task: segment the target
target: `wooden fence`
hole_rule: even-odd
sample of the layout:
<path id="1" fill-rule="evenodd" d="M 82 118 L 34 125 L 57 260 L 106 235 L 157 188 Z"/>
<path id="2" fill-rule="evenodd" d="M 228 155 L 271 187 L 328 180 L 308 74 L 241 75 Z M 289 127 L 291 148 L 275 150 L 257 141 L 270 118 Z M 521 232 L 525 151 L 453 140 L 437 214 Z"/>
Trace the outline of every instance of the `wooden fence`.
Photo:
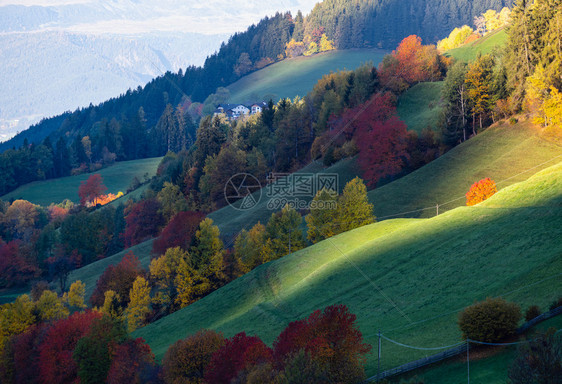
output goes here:
<path id="1" fill-rule="evenodd" d="M 368 378 L 365 382 L 371 382 L 381 380 L 393 376 L 402 374 L 446 359 L 452 357 L 459 355 L 467 352 L 467 347 L 466 342 L 460 345 L 436 354 L 412 361 L 394 368 L 384 371 L 377 375 Z M 523 333 L 533 326 L 539 323 L 562 313 L 562 305 L 550 311 L 546 312 L 527 322 L 517 329 L 518 335 Z"/>

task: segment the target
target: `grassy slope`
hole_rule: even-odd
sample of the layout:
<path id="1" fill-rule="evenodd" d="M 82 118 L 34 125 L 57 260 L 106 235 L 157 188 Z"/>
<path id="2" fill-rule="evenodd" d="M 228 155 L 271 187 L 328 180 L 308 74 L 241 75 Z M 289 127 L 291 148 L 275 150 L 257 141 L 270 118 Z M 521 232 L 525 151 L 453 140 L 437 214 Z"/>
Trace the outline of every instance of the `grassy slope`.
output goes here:
<path id="1" fill-rule="evenodd" d="M 241 331 L 259 335 L 269 344 L 290 321 L 306 316 L 315 309 L 343 302 L 358 316 L 358 323 L 367 341 L 375 345 L 379 328 L 388 337 L 411 345 L 438 346 L 455 343 L 461 337 L 456 325 L 457 312 L 463 307 L 488 296 L 501 295 L 526 307 L 532 304 L 546 306 L 562 293 L 562 280 L 552 278 L 541 283 L 535 283 L 562 271 L 562 243 L 554 240 L 562 236 L 562 163 L 535 176 L 523 183 L 501 191 L 485 203 L 475 207 L 462 207 L 431 219 L 405 219 L 384 221 L 346 233 L 260 267 L 194 304 L 134 333 L 135 337 L 145 337 L 159 358 L 171 343 L 201 328 L 219 329 L 229 336 Z M 385 369 L 425 355 L 419 352 L 402 349 L 383 341 L 384 359 L 381 366 Z M 367 361 L 367 374 L 375 373 L 376 362 L 374 353 Z M 397 306 L 392 305 L 385 297 L 390 298 Z"/>
<path id="2" fill-rule="evenodd" d="M 68 198 L 74 202 L 79 202 L 78 191 L 81 182 L 86 180 L 91 174 L 80 175 L 30 183 L 22 186 L 15 190 L 1 197 L 3 200 L 16 199 L 21 198 L 43 206 L 47 206 L 52 203 L 58 203 Z M 161 158 L 150 158 L 116 163 L 115 165 L 102 169 L 95 173 L 101 174 L 104 183 L 108 188 L 108 192 L 116 194 L 119 190 L 125 192 L 135 177 L 142 181 L 146 173 L 150 178 L 155 174 Z"/>
<path id="3" fill-rule="evenodd" d="M 230 101 L 235 102 L 246 102 L 272 98 L 276 101 L 281 98 L 286 97 L 292 98 L 298 95 L 302 97 L 306 95 L 323 75 L 340 70 L 352 70 L 367 62 L 372 62 L 376 65 L 380 62 L 387 51 L 372 49 L 358 49 L 354 50 L 334 51 L 319 54 L 309 57 L 302 56 L 297 58 L 287 59 L 269 66 L 244 77 L 228 87 L 231 94 Z"/>
<path id="4" fill-rule="evenodd" d="M 454 58 L 460 60 L 467 62 L 475 60 L 479 54 L 485 55 L 492 52 L 496 48 L 504 45 L 507 40 L 507 34 L 504 28 L 489 34 L 473 42 L 445 52 L 446 55 Z"/>
<path id="5" fill-rule="evenodd" d="M 427 82 L 420 83 L 411 88 L 402 95 L 400 97 L 397 104 L 397 111 L 399 116 L 406 124 L 409 130 L 413 130 L 420 133 L 423 129 L 429 127 L 435 131 L 442 108 L 440 101 L 443 82 Z"/>
<path id="6" fill-rule="evenodd" d="M 375 190 L 369 191 L 369 198 L 374 204 L 377 217 L 382 217 L 434 205 L 438 201 L 442 203 L 460 197 L 455 201 L 440 208 L 442 212 L 465 204 L 464 194 L 475 180 L 485 177 L 490 177 L 498 181 L 511 178 L 497 186 L 501 189 L 511 184 L 525 179 L 535 172 L 547 167 L 555 162 L 546 162 L 552 158 L 562 154 L 562 148 L 541 139 L 524 122 L 514 126 L 502 125 L 490 129 L 461 145 L 430 164 L 413 173 Z M 228 206 L 209 215 L 219 227 L 223 236 L 227 239 L 227 246 L 233 245 L 229 242 L 242 228 L 249 229 L 260 220 L 264 224 L 274 211 L 267 208 L 268 199 L 265 188 L 257 206 L 250 210 L 240 211 Z M 70 277 L 70 282 L 80 279 L 86 283 L 88 295 L 94 289 L 95 283 L 108 264 L 117 264 L 125 253 L 121 253 L 75 271 Z M 320 163 L 313 163 L 301 170 L 302 173 L 314 173 L 321 172 L 338 174 L 340 179 L 340 189 L 359 172 L 354 160 L 349 158 L 326 169 Z M 150 261 L 151 241 L 149 246 L 138 246 L 133 251 L 146 267 Z M 406 216 L 432 217 L 435 213 L 435 208 L 420 212 L 416 212 Z M 515 177 L 519 173 L 533 167 L 538 167 Z"/>
<path id="7" fill-rule="evenodd" d="M 375 204 L 375 212 L 378 218 L 428 207 L 433 207 L 427 210 L 406 215 L 410 217 L 430 217 L 436 214 L 435 204 L 440 204 L 440 213 L 465 204 L 464 195 L 474 182 L 489 176 L 498 183 L 498 190 L 511 184 L 525 179 L 540 170 L 560 161 L 561 157 L 549 162 L 553 158 L 562 155 L 562 148 L 541 138 L 529 122 L 521 122 L 516 125 L 505 123 L 498 124 L 455 148 L 429 164 L 414 172 L 391 183 L 369 192 L 369 200 Z"/>

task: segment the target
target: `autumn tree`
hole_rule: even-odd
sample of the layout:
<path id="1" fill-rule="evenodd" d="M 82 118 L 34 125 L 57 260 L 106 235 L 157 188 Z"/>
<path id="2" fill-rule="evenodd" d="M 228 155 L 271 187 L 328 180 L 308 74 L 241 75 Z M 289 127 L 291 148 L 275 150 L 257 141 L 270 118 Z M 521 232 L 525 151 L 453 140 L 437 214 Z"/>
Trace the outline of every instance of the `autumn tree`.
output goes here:
<path id="1" fill-rule="evenodd" d="M 404 91 L 410 86 L 421 81 L 435 81 L 441 78 L 447 62 L 439 54 L 435 46 L 429 45 L 423 46 L 421 38 L 415 35 L 411 35 L 403 39 L 395 51 L 390 55 L 385 56 L 379 67 L 379 74 L 382 85 L 393 92 L 399 94 Z"/>
<path id="2" fill-rule="evenodd" d="M 6 347 L 11 336 L 18 335 L 24 332 L 35 323 L 37 322 L 38 318 L 34 304 L 28 295 L 24 294 L 19 296 L 13 303 L 8 303 L 0 306 L 0 353 L 2 353 Z"/>
<path id="3" fill-rule="evenodd" d="M 105 292 L 112 289 L 120 299 L 119 305 L 123 308 L 127 306 L 129 299 L 129 292 L 136 278 L 144 273 L 139 260 L 132 251 L 128 251 L 117 265 L 109 265 L 104 271 L 97 281 L 96 286 L 90 298 L 90 302 L 93 307 L 102 307 L 106 299 Z"/>
<path id="4" fill-rule="evenodd" d="M 366 354 L 371 350 L 371 346 L 365 343 L 361 333 L 355 324 L 356 316 L 348 311 L 347 307 L 343 305 L 333 305 L 321 310 L 314 311 L 307 319 L 291 322 L 274 342 L 274 358 L 280 364 L 284 364 L 287 359 L 303 351 L 319 364 L 319 371 L 325 371 L 329 378 L 329 382 L 361 382 L 365 376 L 363 365 L 365 361 Z"/>
<path id="5" fill-rule="evenodd" d="M 39 299 L 35 304 L 35 310 L 38 315 L 39 319 L 44 322 L 54 321 L 66 318 L 69 314 L 69 310 L 65 306 L 62 300 L 58 296 L 55 292 L 48 290 L 44 290 Z"/>
<path id="6" fill-rule="evenodd" d="M 509 370 L 508 376 L 510 384 L 519 384 L 534 383 L 555 384 L 562 375 L 562 338 L 553 327 L 544 332 L 541 332 L 533 339 L 526 343 L 519 346 L 518 353 Z"/>
<path id="7" fill-rule="evenodd" d="M 297 57 L 303 55 L 306 49 L 304 44 L 302 41 L 298 41 L 298 42 L 293 39 L 287 43 L 285 49 L 285 56 L 288 58 Z"/>
<path id="8" fill-rule="evenodd" d="M 339 219 L 337 213 L 337 193 L 332 190 L 323 189 L 318 191 L 311 203 L 310 213 L 305 218 L 307 225 L 307 238 L 313 243 L 314 243 L 333 236 L 338 233 L 339 233 L 338 226 Z"/>
<path id="9" fill-rule="evenodd" d="M 78 312 L 67 318 L 55 322 L 46 332 L 39 347 L 39 365 L 42 384 L 49 384 L 72 383 L 77 379 L 78 371 L 78 363 L 72 358 L 72 354 L 79 340 L 87 334 L 93 322 L 102 316 L 99 313 L 88 311 L 83 313 Z"/>
<path id="10" fill-rule="evenodd" d="M 72 309 L 83 309 L 87 307 L 84 302 L 85 292 L 85 284 L 78 280 L 70 285 L 69 291 L 64 293 L 62 300 Z"/>
<path id="11" fill-rule="evenodd" d="M 153 299 L 153 302 L 160 306 L 165 308 L 168 313 L 172 312 L 179 306 L 176 300 L 178 295 L 177 276 L 181 273 L 185 273 L 184 268 L 189 267 L 190 261 L 188 253 L 179 247 L 167 249 L 164 255 L 152 260 L 150 266 L 150 279 L 157 290 Z M 191 284 L 187 284 L 187 286 L 182 288 L 187 289 L 191 288 Z M 185 278 L 189 280 L 189 276 L 181 276 Z"/>
<path id="12" fill-rule="evenodd" d="M 13 201 L 3 214 L 0 214 L 0 223 L 7 235 L 9 240 L 18 239 L 25 241 L 29 241 L 35 229 L 37 229 L 41 215 L 40 207 L 25 200 L 18 199 L 18 200 Z"/>
<path id="13" fill-rule="evenodd" d="M 77 343 L 72 356 L 78 365 L 78 376 L 82 384 L 95 384 L 105 382 L 111 363 L 115 346 L 125 341 L 127 337 L 126 329 L 122 323 L 108 316 L 104 316 L 94 320 L 86 335 L 80 339 Z"/>
<path id="14" fill-rule="evenodd" d="M 266 234 L 270 241 L 270 246 L 272 253 L 266 261 L 270 261 L 301 249 L 305 247 L 304 237 L 301 229 L 302 217 L 296 210 L 288 205 L 287 205 L 280 211 L 272 214 L 266 226 Z"/>
<path id="15" fill-rule="evenodd" d="M 345 232 L 366 225 L 373 223 L 375 219 L 373 212 L 373 205 L 368 200 L 367 189 L 362 179 L 357 177 L 347 183 L 340 198 L 338 200 L 338 232 Z"/>
<path id="16" fill-rule="evenodd" d="M 128 340 L 121 344 L 115 347 L 114 354 L 107 376 L 107 384 L 135 383 L 150 382 L 155 383 L 155 381 L 149 381 L 145 376 L 147 370 L 153 370 L 156 366 L 155 358 L 150 348 L 142 338 L 136 338 L 138 339 Z"/>
<path id="17" fill-rule="evenodd" d="M 157 200 L 159 201 L 161 208 L 161 212 L 167 222 L 176 214 L 183 211 L 187 211 L 188 207 L 187 202 L 178 185 L 176 185 L 169 182 L 165 182 L 163 187 L 161 191 L 157 195 Z"/>
<path id="18" fill-rule="evenodd" d="M 98 198 L 106 192 L 107 188 L 103 183 L 103 180 L 100 174 L 93 174 L 85 181 L 81 182 L 79 187 L 78 194 L 80 198 L 80 202 L 82 205 L 86 205 L 86 203 L 91 202 L 95 205 Z"/>
<path id="19" fill-rule="evenodd" d="M 196 232 L 194 245 L 191 247 L 190 254 L 191 266 L 199 272 L 203 276 L 209 279 L 212 286 L 216 289 L 221 283 L 224 277 L 222 273 L 223 261 L 223 249 L 224 245 L 220 237 L 220 232 L 218 227 L 214 225 L 212 219 L 206 218 L 200 223 L 199 228 Z"/>
<path id="20" fill-rule="evenodd" d="M 238 234 L 234 244 L 234 255 L 241 263 L 244 272 L 249 272 L 254 268 L 262 264 L 267 260 L 271 251 L 269 248 L 266 233 L 266 227 L 259 222 L 248 231 L 244 229 Z"/>
<path id="21" fill-rule="evenodd" d="M 478 116 L 480 129 L 483 129 L 483 119 L 491 108 L 493 76 L 494 60 L 491 55 L 485 55 L 480 57 L 469 66 L 465 78 L 465 82 L 467 89 L 468 100 L 471 106 L 473 118 L 473 134 L 476 134 L 475 124 L 476 116 Z"/>
<path id="22" fill-rule="evenodd" d="M 40 323 L 28 328 L 25 332 L 12 337 L 11 342 L 11 353 L 8 355 L 10 367 L 2 367 L 2 382 L 11 383 L 40 384 L 41 375 L 39 365 L 39 352 L 38 347 L 41 341 L 41 337 L 45 333 L 46 325 Z M 11 368 L 10 377 L 6 377 L 6 368 Z M 9 362 L 4 360 L 2 365 Z"/>
<path id="23" fill-rule="evenodd" d="M 204 213 L 188 211 L 175 214 L 162 231 L 159 237 L 154 240 L 152 252 L 155 254 L 160 255 L 164 254 L 168 248 L 180 247 L 185 250 L 189 250 L 193 239 L 201 221 L 204 219 Z"/>
<path id="24" fill-rule="evenodd" d="M 364 105 L 345 111 L 336 129 L 341 130 L 346 134 L 353 137 L 359 149 L 359 156 L 358 161 L 363 173 L 364 178 L 369 186 L 375 186 L 379 180 L 399 173 L 402 169 L 408 156 L 406 152 L 407 144 L 407 136 L 406 125 L 398 119 L 391 95 L 387 94 L 376 94 L 368 101 Z"/>
<path id="25" fill-rule="evenodd" d="M 460 28 L 456 28 L 451 32 L 447 38 L 441 40 L 437 43 L 437 47 L 441 52 L 452 49 L 456 48 L 463 44 L 472 33 L 474 32 L 472 28 L 467 25 L 465 25 Z"/>
<path id="26" fill-rule="evenodd" d="M 210 384 L 229 383 L 243 371 L 248 370 L 259 364 L 272 361 L 272 351 L 257 336 L 248 336 L 243 332 L 226 340 L 224 344 L 213 354 L 205 372 L 204 380 Z"/>
<path id="27" fill-rule="evenodd" d="M 243 51 L 240 55 L 236 64 L 234 67 L 234 72 L 238 76 L 242 76 L 246 74 L 252 70 L 253 66 L 253 64 L 248 53 Z"/>
<path id="28" fill-rule="evenodd" d="M 115 291 L 111 290 L 106 290 L 104 296 L 104 302 L 100 312 L 114 319 L 121 319 L 124 309 L 121 305 L 121 299 L 119 295 Z"/>
<path id="29" fill-rule="evenodd" d="M 211 330 L 201 330 L 195 334 L 178 341 L 169 347 L 162 362 L 164 377 L 167 383 L 177 383 L 181 382 L 197 384 L 203 384 L 206 371 L 213 355 L 217 351 L 224 345 L 225 340 L 222 334 Z"/>
<path id="30" fill-rule="evenodd" d="M 135 280 L 129 294 L 129 303 L 126 310 L 127 323 L 129 332 L 131 332 L 144 325 L 147 315 L 151 312 L 150 304 L 151 300 L 150 295 L 150 288 L 147 281 L 139 275 Z"/>
<path id="31" fill-rule="evenodd" d="M 130 247 L 157 235 L 165 222 L 164 218 L 160 212 L 160 203 L 155 199 L 144 199 L 139 202 L 134 204 L 131 208 L 126 211 L 125 222 L 126 220 L 126 227 L 123 236 L 126 247 Z"/>
<path id="32" fill-rule="evenodd" d="M 488 298 L 484 301 L 478 302 L 466 308 L 459 314 L 458 321 L 459 327 L 463 334 L 463 338 L 469 338 L 473 340 L 485 342 L 498 342 L 509 336 L 513 335 L 522 316 L 520 308 L 517 304 L 508 302 L 501 298 Z"/>
<path id="33" fill-rule="evenodd" d="M 466 205 L 471 206 L 475 205 L 487 199 L 493 195 L 497 192 L 497 188 L 495 182 L 489 178 L 485 178 L 473 184 L 470 189 L 466 194 Z"/>
<path id="34" fill-rule="evenodd" d="M 16 286 L 21 286 L 26 284 L 40 274 L 39 269 L 28 260 L 21 252 L 22 242 L 19 240 L 13 240 L 5 244 L 0 238 L 0 287 L 6 288 Z"/>
<path id="35" fill-rule="evenodd" d="M 313 358 L 310 353 L 302 349 L 291 355 L 284 362 L 284 368 L 281 375 L 284 381 L 282 382 L 295 383 L 306 383 L 329 382 L 329 377 L 325 367 L 316 359 Z"/>

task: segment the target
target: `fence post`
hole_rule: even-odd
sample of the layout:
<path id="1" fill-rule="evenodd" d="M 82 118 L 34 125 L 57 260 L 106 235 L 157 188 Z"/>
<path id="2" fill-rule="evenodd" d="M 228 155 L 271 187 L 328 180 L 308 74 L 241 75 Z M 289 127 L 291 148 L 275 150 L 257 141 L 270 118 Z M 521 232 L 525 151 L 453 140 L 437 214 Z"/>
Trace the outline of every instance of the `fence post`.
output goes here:
<path id="1" fill-rule="evenodd" d="M 379 329 L 378 336 L 378 360 L 377 379 L 377 383 L 379 382 L 380 376 L 380 367 L 381 349 L 381 333 Z"/>
<path id="2" fill-rule="evenodd" d="M 468 384 L 470 384 L 470 365 L 469 361 L 470 359 L 469 354 L 469 350 L 470 340 L 467 336 L 466 344 L 467 360 L 467 372 Z"/>

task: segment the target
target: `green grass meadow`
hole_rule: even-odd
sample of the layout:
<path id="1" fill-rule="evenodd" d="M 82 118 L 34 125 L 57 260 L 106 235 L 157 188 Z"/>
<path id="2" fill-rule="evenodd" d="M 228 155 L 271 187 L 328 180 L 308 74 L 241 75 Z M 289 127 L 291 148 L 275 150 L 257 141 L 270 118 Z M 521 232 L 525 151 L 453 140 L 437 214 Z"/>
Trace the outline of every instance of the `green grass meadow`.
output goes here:
<path id="1" fill-rule="evenodd" d="M 398 99 L 397 108 L 398 115 L 401 120 L 405 122 L 409 130 L 415 131 L 419 134 L 423 129 L 428 128 L 437 131 L 437 126 L 440 114 L 443 108 L 441 101 L 441 90 L 444 82 L 425 82 L 417 84 L 408 90 Z"/>
<path id="2" fill-rule="evenodd" d="M 22 186 L 11 192 L 1 197 L 1 199 L 7 201 L 11 199 L 23 199 L 42 206 L 47 206 L 53 203 L 60 203 L 65 199 L 69 199 L 75 203 L 79 203 L 78 189 L 82 181 L 87 180 L 92 174 L 81 174 L 83 175 L 72 176 L 49 180 L 33 182 Z M 107 187 L 107 193 L 112 193 L 116 194 L 120 191 L 125 192 L 135 177 L 136 177 L 142 182 L 146 173 L 150 177 L 155 176 L 161 158 L 150 158 L 116 163 L 109 167 L 100 170 L 93 173 L 98 173 L 103 177 L 103 182 Z"/>
<path id="3" fill-rule="evenodd" d="M 484 55 L 493 52 L 493 50 L 503 46 L 507 40 L 507 33 L 504 27 L 487 35 L 473 42 L 445 52 L 445 55 L 467 62 L 475 60 L 478 56 L 480 54 Z"/>
<path id="4" fill-rule="evenodd" d="M 160 359 L 170 344 L 202 328 L 217 329 L 230 336 L 242 331 L 258 335 L 269 345 L 281 330 L 291 321 L 305 317 L 315 310 L 333 304 L 346 304 L 358 317 L 358 324 L 367 342 L 375 346 L 379 329 L 388 337 L 409 345 L 435 347 L 457 343 L 461 339 L 456 323 L 457 313 L 464 307 L 489 296 L 502 296 L 525 307 L 535 304 L 546 308 L 562 291 L 562 281 L 556 273 L 562 269 L 562 242 L 553 241 L 562 237 L 562 162 L 554 167 L 520 184 L 499 192 L 486 203 L 473 207 L 461 207 L 431 219 L 406 219 L 388 220 L 342 234 L 260 267 L 195 303 L 135 332 L 132 336 L 145 338 Z M 388 342 L 383 342 L 383 370 L 427 355 L 421 352 L 398 347 Z M 368 358 L 366 368 L 368 375 L 376 373 L 376 355 L 372 354 Z M 509 195 L 514 194 L 532 195 L 515 202 Z"/>
<path id="5" fill-rule="evenodd" d="M 268 100 L 272 98 L 274 102 L 282 98 L 293 98 L 297 95 L 303 97 L 308 93 L 323 75 L 340 70 L 352 70 L 363 64 L 371 62 L 376 66 L 389 51 L 375 49 L 355 49 L 351 50 L 342 50 L 326 52 L 308 57 L 303 56 L 295 58 L 286 59 L 280 62 L 273 64 L 242 78 L 236 82 L 227 87 L 230 92 L 230 101 L 242 103 L 247 102 L 254 102 L 258 100 Z"/>

